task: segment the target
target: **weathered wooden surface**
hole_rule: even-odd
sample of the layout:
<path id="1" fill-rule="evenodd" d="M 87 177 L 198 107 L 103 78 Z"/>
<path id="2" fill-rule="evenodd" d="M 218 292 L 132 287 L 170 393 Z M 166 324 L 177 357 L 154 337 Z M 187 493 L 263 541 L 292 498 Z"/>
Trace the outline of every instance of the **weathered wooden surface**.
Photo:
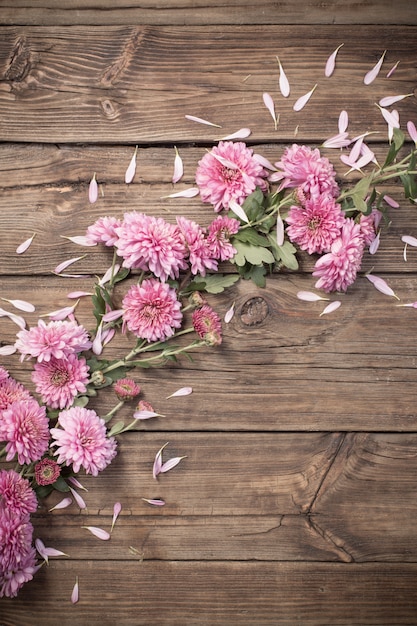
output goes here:
<path id="1" fill-rule="evenodd" d="M 212 300 L 221 316 L 236 302 L 236 316 L 224 329 L 223 345 L 165 368 L 140 371 L 137 376 L 146 397 L 165 417 L 145 422 L 120 439 L 118 457 L 99 478 L 85 477 L 87 510 L 47 511 L 58 499 L 56 494 L 44 503 L 35 519 L 36 536 L 70 555 L 43 568 L 15 600 L 0 599 L 0 626 L 75 624 L 236 624 L 332 624 L 415 624 L 417 612 L 416 498 L 417 458 L 415 311 L 376 291 L 363 275 L 342 298 L 342 307 L 331 316 L 319 317 L 325 303 L 299 302 L 296 291 L 313 288 L 312 261 L 300 255 L 300 271 L 271 276 L 264 291 L 245 281 Z M 384 95 L 415 93 L 417 45 L 416 7 L 410 2 L 304 3 L 117 2 L 41 2 L 19 1 L 0 4 L 0 296 L 33 301 L 38 311 L 26 319 L 34 324 L 38 315 L 68 304 L 66 294 L 73 289 L 91 289 L 95 277 L 74 280 L 55 277 L 50 271 L 62 260 L 86 252 L 61 237 L 80 234 L 99 216 L 138 210 L 174 220 L 177 213 L 207 224 L 214 215 L 196 199 L 163 199 L 174 190 L 171 181 L 175 144 L 184 160 L 185 176 L 175 189 L 193 186 L 196 165 L 204 150 L 226 134 L 246 125 L 253 130 L 248 143 L 274 162 L 292 141 L 318 146 L 336 131 L 340 109 L 348 110 L 352 135 L 372 130 L 370 142 L 381 159 L 386 145 L 386 126 L 375 104 Z M 417 235 L 417 209 L 401 199 L 400 187 L 392 182 L 386 191 L 400 202 L 376 256 L 366 258 L 362 267 L 386 278 L 403 303 L 417 301 L 417 252 L 409 247 L 407 263 L 403 258 L 402 234 Z M 152 465 L 155 452 L 167 441 L 170 455 L 187 455 L 175 471 L 153 480 Z M 103 273 L 112 259 L 97 247 L 75 266 L 78 273 Z M 110 526 L 114 500 L 122 502 L 123 511 L 108 543 L 94 539 L 82 525 Z M 283 61 L 293 89 L 288 102 L 278 95 L 277 53 Z M 14 356 L 1 360 L 14 376 L 29 384 L 31 367 Z M 281 117 L 277 132 L 261 100 L 265 90 L 275 97 Z M 387 48 L 384 71 L 372 85 L 363 86 L 363 76 Z M 417 122 L 416 97 L 397 103 L 403 129 L 408 119 Z M 135 145 L 139 145 L 137 177 L 129 187 L 122 180 Z M 343 41 L 335 74 L 326 80 L 323 67 L 329 54 Z M 318 82 L 317 90 L 305 110 L 294 114 L 292 102 Z M 86 188 L 95 171 L 102 191 L 96 205 L 88 204 Z M 0 318 L 1 344 L 12 342 L 17 328 L 8 319 Z M 220 123 L 223 129 L 212 129 L 186 121 L 186 112 Z M 88 299 L 81 300 L 76 315 L 87 327 L 93 323 Z M 21 258 L 14 253 L 18 244 L 36 232 L 32 247 Z M 166 399 L 176 388 L 192 384 L 194 392 L 190 397 Z M 104 413 L 115 404 L 109 389 L 96 407 Z M 110 356 L 118 355 L 129 343 L 125 336 L 109 346 Z M 77 575 L 80 581 L 80 602 L 72 607 L 69 597 Z M 164 497 L 167 506 L 155 509 L 141 498 Z M 385 74 L 397 60 L 400 66 L 389 80 Z M 340 179 L 344 180 L 345 168 L 336 165 Z M 323 152 L 337 164 L 337 153 Z M 129 419 L 128 406 L 120 415 Z"/>

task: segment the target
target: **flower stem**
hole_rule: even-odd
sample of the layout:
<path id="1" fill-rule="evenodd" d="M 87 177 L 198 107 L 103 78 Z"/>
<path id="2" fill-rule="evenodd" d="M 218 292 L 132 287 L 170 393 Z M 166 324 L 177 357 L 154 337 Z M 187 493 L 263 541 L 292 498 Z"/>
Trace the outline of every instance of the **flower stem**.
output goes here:
<path id="1" fill-rule="evenodd" d="M 124 403 L 124 401 L 121 401 L 115 405 L 103 418 L 103 420 L 107 423 L 113 416 L 117 411 L 123 407 Z"/>

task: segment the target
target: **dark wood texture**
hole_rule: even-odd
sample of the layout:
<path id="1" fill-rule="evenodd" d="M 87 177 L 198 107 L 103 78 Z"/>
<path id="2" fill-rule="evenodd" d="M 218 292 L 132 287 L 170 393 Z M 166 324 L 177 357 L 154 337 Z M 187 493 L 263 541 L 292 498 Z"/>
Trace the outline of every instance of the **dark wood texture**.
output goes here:
<path id="1" fill-rule="evenodd" d="M 51 494 L 34 517 L 35 535 L 69 555 L 43 568 L 15 599 L 0 599 L 0 626 L 143 624 L 153 625 L 400 625 L 417 623 L 417 515 L 416 309 L 397 305 L 417 301 L 417 251 L 410 248 L 405 263 L 401 235 L 417 235 L 417 208 L 404 200 L 395 181 L 385 191 L 400 202 L 375 257 L 365 257 L 361 273 L 371 270 L 385 278 L 402 301 L 379 294 L 362 274 L 333 315 L 320 317 L 324 304 L 300 302 L 295 294 L 313 288 L 312 260 L 300 254 L 300 270 L 269 276 L 265 290 L 245 281 L 211 300 L 222 317 L 234 301 L 237 313 L 225 328 L 223 345 L 160 369 L 146 369 L 135 374 L 147 399 L 165 416 L 144 422 L 120 438 L 118 458 L 97 478 L 85 477 L 87 510 L 72 507 L 48 513 L 60 496 Z M 352 135 L 370 131 L 369 142 L 380 159 L 386 151 L 386 125 L 375 103 L 385 95 L 417 93 L 417 9 L 411 2 L 175 2 L 39 1 L 0 2 L 0 297 L 25 299 L 36 304 L 36 313 L 24 315 L 30 325 L 47 312 L 68 304 L 68 291 L 92 288 L 95 273 L 103 273 L 112 260 L 105 250 L 79 248 L 63 237 L 82 234 L 97 217 L 137 210 L 172 220 L 180 213 L 207 225 L 214 215 L 196 199 L 170 199 L 175 145 L 183 158 L 186 175 L 174 190 L 193 186 L 195 168 L 205 149 L 227 134 L 247 125 L 253 131 L 247 143 L 275 162 L 292 141 L 317 146 L 336 132 L 339 111 L 348 110 Z M 153 480 L 152 465 L 155 452 L 167 442 L 170 456 L 187 455 L 174 471 Z M 81 526 L 110 527 L 114 501 L 124 505 L 109 542 L 100 542 Z M 0 360 L 21 381 L 30 385 L 31 365 L 14 355 Z M 58 262 L 87 253 L 73 268 L 83 279 L 65 279 L 51 274 Z M 293 90 L 289 101 L 278 95 L 277 53 L 283 62 Z M 417 123 L 416 95 L 397 103 L 402 129 L 410 119 Z M 281 117 L 277 132 L 261 100 L 263 91 L 272 93 Z M 362 79 L 386 48 L 384 72 L 368 87 Z M 125 169 L 137 144 L 138 172 L 131 186 L 123 183 Z M 17 326 L 0 317 L 0 345 L 13 342 Z M 294 100 L 318 83 L 308 107 L 297 114 L 291 109 Z M 342 42 L 334 77 L 324 78 L 325 59 Z M 88 297 L 77 305 L 77 317 L 88 329 L 93 323 Z M 101 196 L 95 205 L 87 203 L 88 183 L 96 171 Z M 335 164 L 342 184 L 355 180 L 337 160 L 337 151 L 323 151 Z M 104 414 L 115 404 L 109 389 L 93 405 Z M 109 346 L 109 356 L 124 354 L 130 340 L 123 336 Z M 187 121 L 184 114 L 196 115 L 223 125 L 219 130 Z M 22 257 L 15 254 L 16 246 L 36 232 L 33 245 Z M 166 399 L 176 388 L 192 385 L 192 396 Z M 80 583 L 80 602 L 73 606 L 69 598 L 77 575 Z M 164 498 L 165 507 L 152 507 L 141 498 Z M 385 73 L 399 60 L 399 67 L 389 80 Z M 121 417 L 128 421 L 131 407 L 123 408 Z M 128 286 L 122 284 L 116 293 L 120 299 Z"/>

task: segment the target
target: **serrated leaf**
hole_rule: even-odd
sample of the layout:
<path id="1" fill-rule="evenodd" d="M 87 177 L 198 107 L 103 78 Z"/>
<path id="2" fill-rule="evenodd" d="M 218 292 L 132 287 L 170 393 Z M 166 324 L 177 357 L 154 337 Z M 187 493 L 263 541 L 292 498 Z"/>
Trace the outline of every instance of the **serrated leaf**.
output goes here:
<path id="1" fill-rule="evenodd" d="M 215 294 L 222 293 L 226 288 L 231 287 L 234 283 L 238 281 L 239 277 L 235 274 L 223 275 L 222 274 L 216 275 L 208 275 L 204 277 L 204 290 L 208 293 Z"/>
<path id="2" fill-rule="evenodd" d="M 283 265 L 289 269 L 293 270 L 297 270 L 299 266 L 298 261 L 295 255 L 297 251 L 295 247 L 288 241 L 285 241 L 282 246 L 278 246 L 279 250 L 280 258 Z"/>
<path id="3" fill-rule="evenodd" d="M 252 280 L 256 286 L 261 288 L 265 288 L 266 284 L 266 275 L 267 271 L 264 265 L 258 266 L 248 266 L 239 268 L 239 272 L 242 277 L 246 280 Z"/>
<path id="4" fill-rule="evenodd" d="M 241 267 L 247 262 L 253 265 L 260 265 L 263 263 L 271 264 L 276 262 L 274 256 L 270 250 L 266 248 L 254 246 L 250 244 L 238 241 L 234 243 L 237 253 L 233 258 L 233 262 Z"/>
<path id="5" fill-rule="evenodd" d="M 238 231 L 238 233 L 233 237 L 232 241 L 232 245 L 235 240 L 241 241 L 245 243 L 249 243 L 256 246 L 269 247 L 270 245 L 267 239 L 261 235 L 253 228 L 246 228 Z"/>

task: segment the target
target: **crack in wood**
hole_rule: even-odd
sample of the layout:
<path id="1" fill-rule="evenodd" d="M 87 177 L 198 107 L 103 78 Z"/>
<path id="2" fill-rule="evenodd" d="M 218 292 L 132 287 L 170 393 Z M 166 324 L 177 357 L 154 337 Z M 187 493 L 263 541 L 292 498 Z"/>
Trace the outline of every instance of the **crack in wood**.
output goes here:
<path id="1" fill-rule="evenodd" d="M 307 520 L 310 528 L 320 536 L 335 549 L 341 561 L 352 563 L 356 561 L 353 556 L 342 543 L 342 541 L 335 538 L 327 531 L 320 526 L 316 521 L 311 518 L 313 517 L 307 514 Z"/>
<path id="2" fill-rule="evenodd" d="M 145 34 L 144 29 L 135 28 L 133 32 L 127 40 L 120 55 L 103 73 L 100 79 L 101 85 L 108 88 L 113 86 L 129 65 L 134 56 L 135 53 L 140 46 Z"/>
<path id="3" fill-rule="evenodd" d="M 30 56 L 30 51 L 24 36 L 20 36 L 17 40 L 12 51 L 9 65 L 4 74 L 4 80 L 14 82 L 22 82 L 26 77 L 31 69 Z"/>
<path id="4" fill-rule="evenodd" d="M 327 468 L 324 473 L 320 481 L 306 512 L 307 515 L 310 515 L 315 504 L 326 480 L 331 472 L 337 458 L 341 449 L 346 438 L 347 433 L 338 433 L 338 439 L 335 450 Z"/>

